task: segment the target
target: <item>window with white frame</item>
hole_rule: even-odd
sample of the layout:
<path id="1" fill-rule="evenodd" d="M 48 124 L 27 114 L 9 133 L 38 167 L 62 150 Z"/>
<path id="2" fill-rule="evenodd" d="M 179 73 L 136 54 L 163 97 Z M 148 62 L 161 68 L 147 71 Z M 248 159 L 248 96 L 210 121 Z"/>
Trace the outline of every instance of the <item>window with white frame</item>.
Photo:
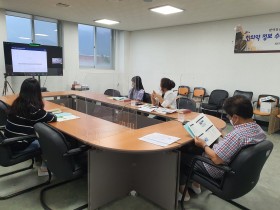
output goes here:
<path id="1" fill-rule="evenodd" d="M 114 69 L 113 49 L 114 51 L 114 30 L 106 28 L 80 24 L 78 24 L 79 42 L 79 61 L 80 67 L 86 67 L 98 69 Z"/>
<path id="2" fill-rule="evenodd" d="M 59 45 L 58 38 L 58 21 L 53 19 L 46 18 L 35 16 L 24 14 L 13 12 L 6 12 L 6 17 L 7 41 L 11 42 L 24 43 L 36 43 L 44 45 L 48 45 L 57 46 Z"/>

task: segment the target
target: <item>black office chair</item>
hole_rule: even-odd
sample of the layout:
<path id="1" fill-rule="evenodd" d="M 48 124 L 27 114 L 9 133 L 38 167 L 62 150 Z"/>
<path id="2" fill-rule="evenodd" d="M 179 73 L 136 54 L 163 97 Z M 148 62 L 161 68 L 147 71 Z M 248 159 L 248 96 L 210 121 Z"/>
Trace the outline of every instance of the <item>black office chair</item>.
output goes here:
<path id="1" fill-rule="evenodd" d="M 210 96 L 204 96 L 206 97 L 204 98 L 209 97 L 208 103 L 202 103 L 201 106 L 201 110 L 202 112 L 206 110 L 206 111 L 215 112 L 216 112 L 218 116 L 218 114 L 221 109 L 226 98 L 228 98 L 228 92 L 224 90 L 216 89 L 211 92 Z M 221 112 L 221 119 L 223 115 L 223 112 Z"/>
<path id="2" fill-rule="evenodd" d="M 152 103 L 151 100 L 151 94 L 145 92 L 143 98 L 143 102 L 151 104 Z"/>
<path id="3" fill-rule="evenodd" d="M 7 120 L 8 111 L 10 107 L 10 106 L 5 103 L 4 102 L 0 100 L 0 128 L 2 131 L 5 127 Z"/>
<path id="4" fill-rule="evenodd" d="M 82 177 L 85 173 L 87 168 L 86 161 L 83 161 L 85 157 L 85 153 L 89 147 L 85 145 L 83 145 L 77 148 L 71 148 L 70 144 L 61 132 L 60 132 L 46 123 L 36 123 L 34 127 L 37 136 L 41 147 L 43 160 L 46 162 L 49 174 L 52 172 L 58 179 L 62 180 L 61 182 L 51 185 L 41 190 L 40 197 L 40 201 L 43 208 L 48 210 L 50 209 L 45 202 L 45 192 L 50 189 L 54 188 L 72 181 Z M 76 209 L 81 209 L 85 208 L 89 205 L 86 204 Z"/>
<path id="5" fill-rule="evenodd" d="M 0 165 L 4 167 L 9 167 L 28 160 L 32 160 L 32 162 L 30 166 L 26 167 L 10 172 L 3 174 L 0 175 L 0 178 L 27 170 L 32 169 L 33 169 L 34 162 L 34 158 L 39 156 L 42 150 L 38 149 L 31 151 L 19 153 L 15 153 L 11 150 L 10 145 L 15 143 L 18 141 L 33 141 L 37 137 L 34 135 L 23 136 L 11 138 L 6 138 L 3 134 L 3 130 L 5 127 L 9 106 L 10 105 L 8 105 L 2 101 L 0 101 L 0 125 L 1 129 L 0 134 Z M 36 185 L 20 191 L 14 192 L 8 195 L 2 196 L 1 195 L 0 200 L 4 200 L 21 194 L 38 188 L 48 184 L 50 183 L 50 179 L 49 178 L 46 182 Z"/>
<path id="6" fill-rule="evenodd" d="M 176 101 L 177 105 L 177 108 L 180 109 L 188 109 L 194 112 L 196 111 L 196 102 L 193 100 L 186 97 L 179 97 L 179 99 L 178 97 Z"/>
<path id="7" fill-rule="evenodd" d="M 105 95 L 116 97 L 121 97 L 121 95 L 119 91 L 114 89 L 108 89 L 104 92 L 104 96 Z"/>
<path id="8" fill-rule="evenodd" d="M 184 199 L 187 189 L 188 183 L 192 180 L 200 184 L 209 190 L 215 195 L 241 209 L 247 209 L 247 208 L 231 200 L 244 196 L 254 188 L 258 181 L 260 176 L 261 171 L 265 163 L 272 151 L 273 147 L 272 142 L 266 140 L 254 145 L 250 145 L 240 150 L 233 160 L 230 162 L 228 166 L 222 165 L 216 165 L 209 159 L 201 156 L 197 156 L 193 159 L 189 173 L 189 174 L 182 198 L 181 203 L 182 209 L 184 209 Z M 206 175 L 194 170 L 194 166 L 197 161 L 205 162 L 225 172 L 221 180 L 215 179 L 209 176 L 211 175 Z"/>
<path id="9" fill-rule="evenodd" d="M 247 91 L 235 90 L 234 94 L 233 95 L 233 96 L 240 95 L 247 97 L 251 102 L 253 96 L 253 92 L 249 91 Z"/>

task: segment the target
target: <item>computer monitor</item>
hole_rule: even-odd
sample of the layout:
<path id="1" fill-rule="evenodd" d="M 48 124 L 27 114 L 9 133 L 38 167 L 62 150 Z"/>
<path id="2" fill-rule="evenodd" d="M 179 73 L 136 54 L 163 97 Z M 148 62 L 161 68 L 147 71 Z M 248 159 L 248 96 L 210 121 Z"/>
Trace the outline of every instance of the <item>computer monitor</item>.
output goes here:
<path id="1" fill-rule="evenodd" d="M 33 44 L 28 44 L 7 42 L 3 42 L 4 47 L 4 51 L 6 74 L 8 76 L 63 76 L 63 62 L 62 47 L 56 46 L 52 46 Z"/>

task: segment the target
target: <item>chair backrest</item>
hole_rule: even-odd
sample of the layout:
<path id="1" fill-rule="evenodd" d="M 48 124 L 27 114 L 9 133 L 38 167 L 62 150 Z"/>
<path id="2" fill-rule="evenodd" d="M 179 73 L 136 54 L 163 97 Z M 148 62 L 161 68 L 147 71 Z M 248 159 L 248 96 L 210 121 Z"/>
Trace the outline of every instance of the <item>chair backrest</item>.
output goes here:
<path id="1" fill-rule="evenodd" d="M 75 170 L 75 162 L 73 157 L 66 157 L 62 156 L 69 150 L 69 145 L 62 133 L 45 123 L 36 123 L 34 127 L 37 136 L 39 141 L 42 152 L 42 157 L 50 171 L 57 177 L 60 179 L 70 179 L 74 176 Z"/>
<path id="2" fill-rule="evenodd" d="M 116 97 L 121 97 L 121 95 L 119 91 L 114 89 L 108 89 L 103 93 L 106 95 Z"/>
<path id="3" fill-rule="evenodd" d="M 7 104 L 0 100 L 0 126 L 4 126 L 6 125 L 7 117 L 9 109 L 9 105 L 7 105 Z"/>
<path id="4" fill-rule="evenodd" d="M 1 145 L 0 143 L 0 165 L 4 167 L 10 166 L 12 161 L 11 162 L 12 155 L 12 151 L 10 147 L 11 146 L 5 145 Z M 0 142 L 6 138 L 2 135 L 0 135 Z"/>
<path id="5" fill-rule="evenodd" d="M 253 92 L 249 91 L 247 91 L 235 90 L 234 94 L 233 95 L 233 96 L 240 95 L 247 97 L 251 102 L 253 96 Z"/>
<path id="6" fill-rule="evenodd" d="M 265 97 L 270 96 L 276 99 L 276 104 L 278 107 L 279 103 L 279 97 L 274 95 L 266 94 L 263 94 L 259 95 L 257 103 L 257 107 L 261 106 L 260 105 L 260 99 Z"/>
<path id="7" fill-rule="evenodd" d="M 223 104 L 226 98 L 228 98 L 228 94 L 229 95 L 227 91 L 219 89 L 215 89 L 217 90 L 213 90 L 210 95 L 208 103 L 211 104 L 212 104 L 222 107 Z"/>
<path id="8" fill-rule="evenodd" d="M 232 199 L 240 197 L 244 195 L 253 189 L 257 183 L 262 169 L 265 163 L 272 151 L 273 147 L 272 142 L 266 140 L 257 144 L 246 147 L 241 150 L 234 158 L 229 165 L 236 174 L 227 174 L 224 181 L 222 192 L 224 197 L 228 199 Z"/>
<path id="9" fill-rule="evenodd" d="M 10 162 L 12 154 L 12 152 L 9 146 L 5 145 L 0 145 L 0 165 L 5 167 L 11 165 Z M 6 125 L 7 118 L 9 107 L 10 106 L 0 100 L 0 125 L 1 127 Z M 0 130 L 0 142 L 5 139 L 5 138 L 2 132 Z"/>
<path id="10" fill-rule="evenodd" d="M 151 104 L 152 103 L 151 100 L 151 95 L 150 94 L 145 92 L 143 96 L 143 102 Z"/>
<path id="11" fill-rule="evenodd" d="M 188 96 L 190 92 L 190 87 L 188 86 L 182 86 L 184 85 L 178 87 L 178 91 L 177 95 L 186 96 Z"/>
<path id="12" fill-rule="evenodd" d="M 180 109 L 188 109 L 194 112 L 196 111 L 196 102 L 193 100 L 186 97 L 179 97 L 179 99 L 178 97 L 176 101 L 177 105 L 177 108 Z"/>
<path id="13" fill-rule="evenodd" d="M 193 91 L 193 97 L 202 97 L 203 98 L 204 97 L 206 93 L 206 89 L 202 87 L 195 87 Z"/>

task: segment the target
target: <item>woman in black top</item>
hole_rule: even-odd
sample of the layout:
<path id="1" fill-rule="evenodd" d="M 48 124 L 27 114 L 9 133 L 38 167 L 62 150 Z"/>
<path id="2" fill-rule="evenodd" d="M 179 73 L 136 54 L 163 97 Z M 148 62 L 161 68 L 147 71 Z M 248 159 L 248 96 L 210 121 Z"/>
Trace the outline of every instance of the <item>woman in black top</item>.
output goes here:
<path id="1" fill-rule="evenodd" d="M 21 87 L 19 95 L 10 108 L 6 125 L 4 135 L 8 138 L 28 135 L 35 134 L 34 125 L 38 122 L 52 122 L 56 121 L 56 116 L 51 113 L 46 112 L 44 109 L 44 105 L 43 101 L 39 82 L 36 79 L 30 78 L 24 80 Z M 23 141 L 19 141 L 11 145 L 12 152 L 18 152 L 36 147 L 39 147 L 38 141 L 31 142 Z"/>

